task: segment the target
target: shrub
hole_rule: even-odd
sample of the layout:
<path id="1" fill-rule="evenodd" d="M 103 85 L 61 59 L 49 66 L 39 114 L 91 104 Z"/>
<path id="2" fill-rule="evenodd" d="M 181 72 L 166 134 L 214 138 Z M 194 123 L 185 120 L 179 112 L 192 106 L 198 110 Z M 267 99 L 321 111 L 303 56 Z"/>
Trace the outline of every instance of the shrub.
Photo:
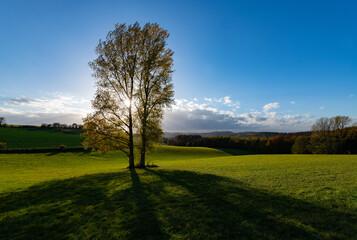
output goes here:
<path id="1" fill-rule="evenodd" d="M 59 144 L 59 149 L 62 150 L 66 150 L 67 148 L 67 146 L 63 144 L 61 144 L 60 146 Z"/>
<path id="2" fill-rule="evenodd" d="M 7 146 L 8 145 L 4 142 L 0 142 L 0 150 L 6 150 Z"/>

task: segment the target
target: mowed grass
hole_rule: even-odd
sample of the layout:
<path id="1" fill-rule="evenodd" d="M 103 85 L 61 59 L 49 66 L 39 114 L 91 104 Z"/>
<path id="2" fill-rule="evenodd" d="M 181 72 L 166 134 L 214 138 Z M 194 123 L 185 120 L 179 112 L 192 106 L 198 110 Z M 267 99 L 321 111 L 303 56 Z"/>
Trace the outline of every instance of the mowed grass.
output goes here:
<path id="1" fill-rule="evenodd" d="M 129 170 L 124 156 L 118 153 L 101 154 L 85 153 L 33 154 L 0 154 L 0 239 L 357 239 L 357 204 L 357 156 L 348 155 L 241 155 L 246 152 L 211 149 L 161 146 L 149 158 L 159 168 Z"/>
<path id="2" fill-rule="evenodd" d="M 79 134 L 83 131 L 79 129 L 65 129 L 61 130 L 57 128 L 39 128 L 31 127 L 27 128 L 23 127 L 0 127 L 0 142 L 3 142 L 7 143 L 7 149 L 23 149 L 46 148 L 57 148 L 63 144 L 67 146 L 72 148 L 77 147 L 82 147 L 81 143 L 84 139 Z"/>

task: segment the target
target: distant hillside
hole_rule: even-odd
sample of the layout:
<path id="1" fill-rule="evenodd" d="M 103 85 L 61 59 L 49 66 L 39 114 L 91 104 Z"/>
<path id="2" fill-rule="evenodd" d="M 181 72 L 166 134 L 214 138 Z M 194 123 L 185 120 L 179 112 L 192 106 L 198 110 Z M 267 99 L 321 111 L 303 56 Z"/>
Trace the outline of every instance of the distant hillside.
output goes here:
<path id="1" fill-rule="evenodd" d="M 8 149 L 22 149 L 45 148 L 58 148 L 58 146 L 63 144 L 71 148 L 82 147 L 81 143 L 84 139 L 79 135 L 84 131 L 80 129 L 63 128 L 65 129 L 57 128 L 48 128 L 24 126 L 19 126 L 13 127 L 0 127 L 0 142 L 6 142 Z M 173 138 L 178 135 L 200 135 L 204 137 L 227 136 L 243 138 L 266 137 L 273 137 L 279 135 L 310 135 L 312 132 L 292 133 L 264 132 L 242 132 L 236 133 L 229 131 L 212 131 L 214 132 L 200 133 L 192 133 L 170 132 L 164 132 L 164 138 Z"/>
<path id="2" fill-rule="evenodd" d="M 277 135 L 281 135 L 283 133 L 275 132 L 241 132 L 239 133 L 235 133 L 235 137 L 245 138 L 256 137 L 262 137 L 267 138 L 277 136 Z"/>
<path id="3" fill-rule="evenodd" d="M 79 134 L 83 131 L 80 129 L 67 129 L 51 128 L 29 127 L 0 127 L 0 142 L 4 142 L 7 143 L 7 149 L 22 149 L 45 148 L 57 148 L 63 144 L 67 146 L 72 148 L 77 147 L 82 147 L 81 143 L 84 139 Z"/>
<path id="4" fill-rule="evenodd" d="M 190 133 L 170 132 L 166 132 L 164 133 L 164 137 L 168 138 L 172 138 L 178 135 L 200 135 L 204 137 L 226 136 L 238 137 L 242 138 L 259 137 L 271 137 L 283 134 L 284 133 L 274 132 L 240 132 L 236 133 L 231 131 L 212 131 L 214 132 L 200 133 Z"/>

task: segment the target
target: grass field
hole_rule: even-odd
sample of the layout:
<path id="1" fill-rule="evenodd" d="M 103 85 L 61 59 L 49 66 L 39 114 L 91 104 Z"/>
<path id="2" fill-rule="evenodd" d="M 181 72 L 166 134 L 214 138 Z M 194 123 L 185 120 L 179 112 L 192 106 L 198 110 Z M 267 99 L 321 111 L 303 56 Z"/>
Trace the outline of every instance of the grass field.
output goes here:
<path id="1" fill-rule="evenodd" d="M 357 155 L 244 155 L 244 152 L 203 148 L 192 148 L 161 146 L 149 157 L 159 168 L 126 170 L 127 161 L 122 154 L 112 153 L 102 155 L 90 153 L 25 154 L 0 154 L 0 239 L 357 239 Z"/>
<path id="2" fill-rule="evenodd" d="M 82 130 L 78 129 L 64 129 L 61 131 L 56 128 L 45 128 L 5 127 L 0 127 L 0 142 L 4 142 L 7 143 L 7 149 L 22 149 L 45 148 L 58 148 L 62 143 L 68 147 L 82 147 L 81 143 L 84 139 L 79 135 Z"/>

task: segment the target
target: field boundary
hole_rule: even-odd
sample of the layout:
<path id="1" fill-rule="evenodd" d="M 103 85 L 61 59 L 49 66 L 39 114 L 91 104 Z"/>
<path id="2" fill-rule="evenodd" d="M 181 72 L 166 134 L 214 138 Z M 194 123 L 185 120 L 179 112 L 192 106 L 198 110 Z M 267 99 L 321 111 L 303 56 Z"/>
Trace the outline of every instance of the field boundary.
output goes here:
<path id="1" fill-rule="evenodd" d="M 81 148 L 68 148 L 64 149 L 54 148 L 48 148 L 30 149 L 14 149 L 0 150 L 0 153 L 39 153 L 56 152 L 82 152 L 87 151 L 89 150 L 85 150 L 82 146 Z"/>

